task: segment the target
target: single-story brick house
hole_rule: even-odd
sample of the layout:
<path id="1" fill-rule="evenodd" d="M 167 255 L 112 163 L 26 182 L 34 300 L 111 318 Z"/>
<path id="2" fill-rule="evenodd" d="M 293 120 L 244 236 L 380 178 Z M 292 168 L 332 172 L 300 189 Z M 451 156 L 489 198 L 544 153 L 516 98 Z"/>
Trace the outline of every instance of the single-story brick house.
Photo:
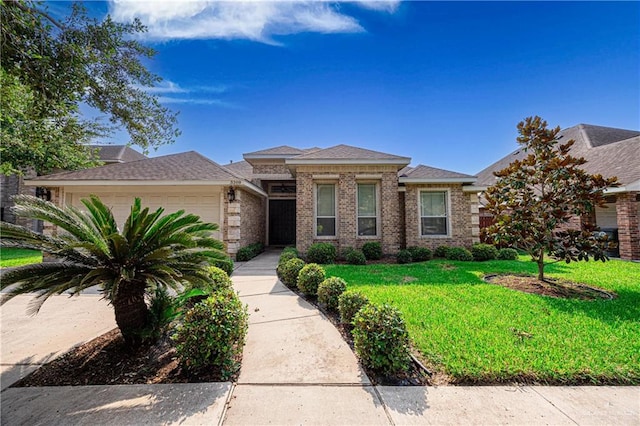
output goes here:
<path id="1" fill-rule="evenodd" d="M 176 154 L 78 171 L 58 173 L 30 180 L 28 184 L 50 188 L 54 202 L 79 206 L 80 199 L 94 193 L 112 207 L 116 219 L 121 223 L 127 215 L 133 198 L 138 196 L 150 207 L 165 207 L 168 212 L 185 209 L 221 226 L 218 237 L 225 242 L 229 254 L 234 256 L 239 248 L 255 242 L 276 246 L 294 245 L 304 253 L 313 242 L 331 242 L 339 248 L 360 247 L 367 241 L 380 241 L 385 253 L 393 254 L 405 246 L 423 246 L 434 248 L 440 245 L 470 246 L 479 240 L 479 227 L 476 177 L 464 174 L 421 165 L 409 167 L 410 158 L 344 145 L 328 148 L 301 149 L 283 146 L 244 154 L 244 161 L 222 166 L 195 152 Z"/>
<path id="2" fill-rule="evenodd" d="M 627 260 L 640 260 L 640 131 L 629 130 L 584 124 L 580 124 L 561 131 L 559 135 L 560 141 L 575 140 L 570 152 L 573 156 L 584 157 L 588 162 L 582 167 L 591 174 L 600 174 L 606 177 L 616 176 L 620 183 L 620 187 L 607 189 L 607 208 L 597 207 L 592 218 L 581 218 L 595 222 L 604 231 L 610 233 L 618 242 L 619 258 Z M 526 156 L 522 149 L 516 150 L 478 173 L 477 186 L 486 187 L 493 185 L 497 179 L 493 173 L 507 167 L 509 163 Z M 482 197 L 480 197 L 480 218 L 483 225 L 490 223 L 490 214 L 484 210 Z M 579 226 L 580 217 L 573 224 Z"/>

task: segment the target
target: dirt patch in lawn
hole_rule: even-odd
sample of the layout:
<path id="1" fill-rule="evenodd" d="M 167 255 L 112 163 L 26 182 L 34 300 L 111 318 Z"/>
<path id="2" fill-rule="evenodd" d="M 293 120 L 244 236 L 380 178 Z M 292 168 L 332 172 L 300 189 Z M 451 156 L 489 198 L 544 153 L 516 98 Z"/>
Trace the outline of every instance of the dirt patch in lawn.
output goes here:
<path id="1" fill-rule="evenodd" d="M 589 300 L 613 299 L 617 297 L 615 293 L 602 289 L 584 284 L 550 279 L 542 281 L 538 280 L 537 277 L 521 275 L 508 275 L 488 275 L 484 277 L 485 281 L 512 289 L 528 293 L 559 298 Z"/>
<path id="2" fill-rule="evenodd" d="M 111 385 L 118 384 L 150 384 L 214 382 L 225 381 L 221 378 L 220 371 L 213 369 L 202 372 L 197 375 L 190 375 L 179 366 L 175 350 L 170 339 L 166 336 L 155 344 L 145 346 L 133 351 L 128 351 L 124 346 L 124 341 L 119 330 L 115 329 L 71 350 L 64 355 L 45 365 L 16 383 L 11 387 L 52 386 Z M 238 373 L 229 380 L 236 381 Z"/>

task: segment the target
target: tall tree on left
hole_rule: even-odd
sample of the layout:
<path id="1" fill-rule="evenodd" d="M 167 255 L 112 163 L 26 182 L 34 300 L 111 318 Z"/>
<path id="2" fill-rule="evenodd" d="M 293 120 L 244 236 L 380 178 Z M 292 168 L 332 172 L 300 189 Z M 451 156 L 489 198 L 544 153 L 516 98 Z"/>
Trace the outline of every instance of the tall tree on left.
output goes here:
<path id="1" fill-rule="evenodd" d="M 155 51 L 136 40 L 136 36 L 147 30 L 138 20 L 128 23 L 116 23 L 108 16 L 101 21 L 90 16 L 82 4 L 74 3 L 68 16 L 59 20 L 50 14 L 45 4 L 29 0 L 0 1 L 1 26 L 0 91 L 0 172 L 10 174 L 32 169 L 41 174 L 57 169 L 76 169 L 94 164 L 95 158 L 85 144 L 97 137 L 109 136 L 117 127 L 126 130 L 130 138 L 129 142 L 140 147 L 145 151 L 174 141 L 181 134 L 176 127 L 177 115 L 161 105 L 157 97 L 144 89 L 161 81 L 160 77 L 148 71 L 141 61 L 154 57 Z M 79 107 L 84 104 L 109 117 L 109 124 L 98 118 L 88 119 L 81 114 Z"/>

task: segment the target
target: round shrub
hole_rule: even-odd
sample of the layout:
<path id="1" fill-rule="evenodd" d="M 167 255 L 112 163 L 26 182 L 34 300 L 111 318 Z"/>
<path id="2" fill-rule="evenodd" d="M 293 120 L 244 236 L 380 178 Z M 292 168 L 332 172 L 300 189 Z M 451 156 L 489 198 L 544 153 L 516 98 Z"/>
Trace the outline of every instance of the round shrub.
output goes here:
<path id="1" fill-rule="evenodd" d="M 382 258 L 382 247 L 380 242 L 369 241 L 363 244 L 362 251 L 364 255 L 367 260 L 378 260 Z"/>
<path id="2" fill-rule="evenodd" d="M 361 308 L 369 303 L 369 299 L 364 295 L 355 291 L 351 290 L 343 292 L 338 298 L 338 310 L 340 315 L 340 319 L 343 324 L 351 324 L 355 315 Z"/>
<path id="3" fill-rule="evenodd" d="M 279 259 L 279 264 L 280 264 L 292 259 L 298 258 L 297 254 L 295 252 L 291 251 L 285 251 L 287 252 L 282 252 Z"/>
<path id="4" fill-rule="evenodd" d="M 438 246 L 433 253 L 434 257 L 441 258 L 446 258 L 449 247 L 445 246 Z"/>
<path id="5" fill-rule="evenodd" d="M 389 305 L 378 306 L 373 304 L 369 304 L 361 309 L 355 316 L 353 334 L 355 351 L 365 366 L 387 375 L 394 375 L 408 370 L 411 361 L 409 349 L 409 338 L 404 321 L 399 311 L 395 308 Z"/>
<path id="6" fill-rule="evenodd" d="M 518 251 L 512 248 L 503 248 L 499 250 L 498 249 L 497 259 L 502 260 L 516 260 L 518 257 Z"/>
<path id="7" fill-rule="evenodd" d="M 318 287 L 321 282 L 325 280 L 325 271 L 319 264 L 311 263 L 304 266 L 300 271 L 298 275 L 297 284 L 300 291 L 307 295 L 316 296 L 318 291 Z"/>
<path id="8" fill-rule="evenodd" d="M 232 282 L 227 273 L 223 270 L 215 266 L 211 266 L 207 269 L 209 280 L 205 283 L 199 283 L 195 285 L 189 281 L 185 286 L 185 290 L 190 290 L 195 288 L 199 288 L 209 294 L 212 294 L 218 291 L 232 288 Z"/>
<path id="9" fill-rule="evenodd" d="M 329 243 L 313 243 L 309 248 L 306 254 L 307 261 L 310 263 L 325 264 L 329 264 L 334 263 L 337 256 L 337 252 L 336 248 L 333 244 Z"/>
<path id="10" fill-rule="evenodd" d="M 284 284 L 288 287 L 293 288 L 297 285 L 297 281 L 298 275 L 301 269 L 305 266 L 305 262 L 301 259 L 297 258 L 294 258 L 283 263 L 279 265 L 278 270 L 278 275 L 283 284 Z"/>
<path id="11" fill-rule="evenodd" d="M 471 252 L 475 261 L 484 261 L 497 259 L 498 251 L 493 245 L 487 244 L 476 244 L 472 246 Z"/>
<path id="12" fill-rule="evenodd" d="M 197 304 L 186 313 L 181 324 L 177 326 L 176 331 L 172 338 L 176 345 L 176 352 L 181 365 L 189 372 L 194 373 L 210 367 L 221 368 L 222 378 L 226 380 L 238 370 L 239 366 L 236 359 L 242 351 L 248 326 L 248 315 L 246 307 L 232 290 L 225 290 L 217 293 Z"/>
<path id="13" fill-rule="evenodd" d="M 452 247 L 447 250 L 446 259 L 450 260 L 467 261 L 473 261 L 474 258 L 471 252 L 467 249 L 463 247 Z"/>
<path id="14" fill-rule="evenodd" d="M 362 251 L 354 249 L 350 251 L 346 254 L 345 259 L 348 264 L 355 265 L 362 265 L 366 264 L 366 259 L 364 254 Z"/>
<path id="15" fill-rule="evenodd" d="M 408 250 L 400 250 L 397 255 L 397 261 L 400 265 L 401 264 L 411 263 L 413 259 L 410 251 Z"/>
<path id="16" fill-rule="evenodd" d="M 346 291 L 346 282 L 342 279 L 338 277 L 330 277 L 321 282 L 317 289 L 318 301 L 326 306 L 329 311 L 336 311 L 338 308 L 338 297 Z"/>
<path id="17" fill-rule="evenodd" d="M 232 259 L 230 258 L 224 258 L 222 259 L 217 259 L 212 262 L 213 265 L 225 271 L 229 276 L 232 274 L 234 267 L 234 263 Z"/>
<path id="18" fill-rule="evenodd" d="M 416 246 L 407 248 L 410 253 L 412 257 L 412 262 L 420 262 L 427 261 L 432 259 L 432 252 L 429 248 L 423 247 L 414 247 Z"/>

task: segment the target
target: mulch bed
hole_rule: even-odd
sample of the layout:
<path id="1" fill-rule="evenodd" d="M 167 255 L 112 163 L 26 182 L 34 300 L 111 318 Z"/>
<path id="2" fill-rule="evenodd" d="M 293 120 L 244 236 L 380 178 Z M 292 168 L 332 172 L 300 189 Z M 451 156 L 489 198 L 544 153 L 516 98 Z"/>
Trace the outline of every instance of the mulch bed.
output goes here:
<path id="1" fill-rule="evenodd" d="M 197 375 L 190 375 L 180 367 L 171 340 L 165 337 L 153 345 L 148 345 L 129 352 L 124 346 L 124 341 L 119 330 L 115 329 L 71 350 L 64 355 L 45 365 L 16 383 L 11 387 L 104 385 L 127 384 L 153 384 L 218 382 L 223 381 L 218 370 L 212 369 L 202 372 Z M 236 381 L 238 373 L 229 380 Z"/>
<path id="2" fill-rule="evenodd" d="M 584 284 L 548 279 L 541 281 L 536 277 L 523 275 L 489 275 L 484 277 L 485 281 L 512 289 L 528 293 L 559 298 L 589 300 L 598 300 L 602 299 L 609 300 L 618 296 L 615 293 L 602 289 Z"/>

